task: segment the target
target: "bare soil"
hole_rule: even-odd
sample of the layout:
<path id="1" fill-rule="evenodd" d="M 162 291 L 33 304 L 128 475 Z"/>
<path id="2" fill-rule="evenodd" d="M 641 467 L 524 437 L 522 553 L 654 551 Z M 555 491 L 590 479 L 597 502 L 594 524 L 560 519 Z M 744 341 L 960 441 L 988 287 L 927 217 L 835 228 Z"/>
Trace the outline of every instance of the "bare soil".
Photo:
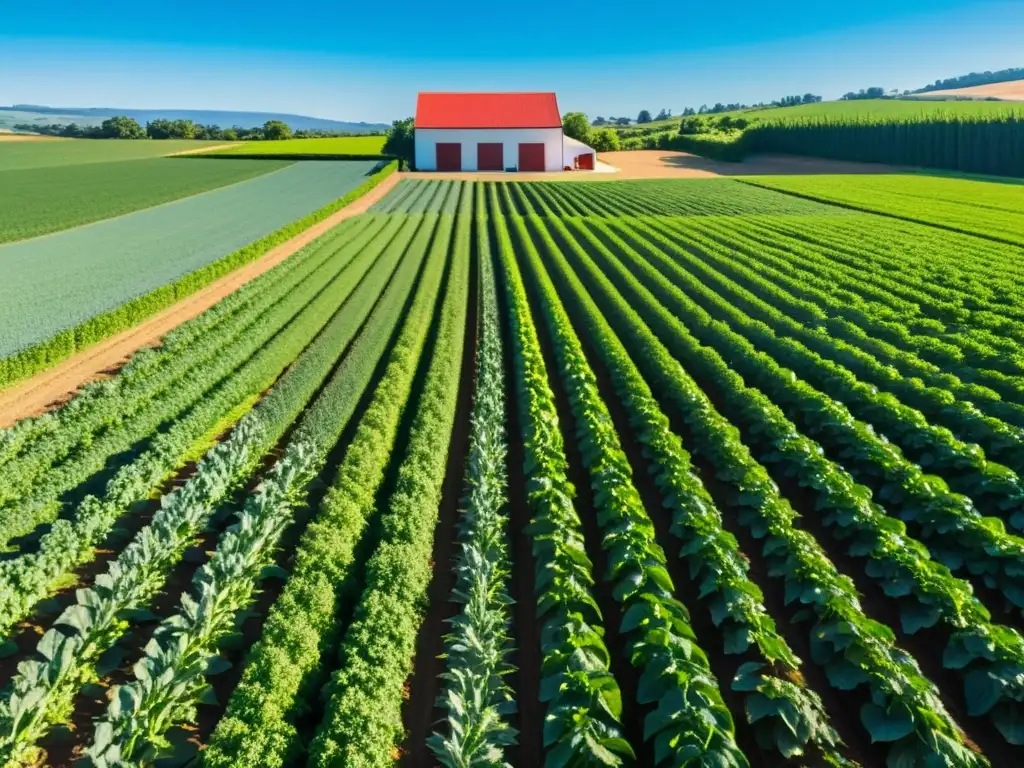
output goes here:
<path id="1" fill-rule="evenodd" d="M 170 157 L 186 155 L 199 154 L 218 151 L 230 148 L 235 146 L 240 142 L 233 142 L 211 146 L 203 146 L 198 148 L 177 152 L 166 155 Z M 240 156 L 240 159 L 244 159 L 244 156 Z"/>
<path id="2" fill-rule="evenodd" d="M 61 137 L 54 137 L 41 135 L 25 134 L 17 134 L 0 131 L 0 142 L 35 141 L 56 141 L 67 140 Z"/>
<path id="3" fill-rule="evenodd" d="M 458 173 L 417 172 L 402 174 L 410 178 L 493 181 L 579 181 L 602 182 L 629 179 L 675 178 L 684 179 L 761 175 L 880 174 L 902 172 L 906 170 L 892 166 L 782 155 L 754 155 L 741 162 L 724 162 L 709 159 L 687 153 L 668 150 L 640 150 L 600 153 L 600 161 L 617 169 L 614 173 L 605 172 L 485 173 L 464 172 Z"/>
<path id="4" fill-rule="evenodd" d="M 1024 101 L 1024 80 L 1005 82 L 955 89 L 939 90 L 917 95 L 923 100 L 929 97 L 946 96 L 980 99 L 996 98 L 1001 100 L 1016 101 Z"/>
<path id="5" fill-rule="evenodd" d="M 22 419 L 40 414 L 66 403 L 85 383 L 114 375 L 136 351 L 145 347 L 158 346 L 162 337 L 181 324 L 199 315 L 242 286 L 275 266 L 329 230 L 350 217 L 364 213 L 390 191 L 398 181 L 397 174 L 392 174 L 371 191 L 331 216 L 269 251 L 261 258 L 236 270 L 141 323 L 72 356 L 66 360 L 0 393 L 0 427 L 9 426 Z"/>

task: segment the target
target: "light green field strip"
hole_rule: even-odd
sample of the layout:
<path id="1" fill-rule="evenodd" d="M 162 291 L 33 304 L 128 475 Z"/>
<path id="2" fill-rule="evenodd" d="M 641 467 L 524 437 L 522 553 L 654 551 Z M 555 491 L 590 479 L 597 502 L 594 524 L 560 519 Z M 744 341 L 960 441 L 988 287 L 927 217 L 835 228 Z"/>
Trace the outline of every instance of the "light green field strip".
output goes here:
<path id="1" fill-rule="evenodd" d="M 226 142 L 214 141 L 172 140 L 100 140 L 79 139 L 75 140 L 0 141 L 0 171 L 107 162 L 159 157 L 176 153 L 221 145 Z"/>
<path id="2" fill-rule="evenodd" d="M 880 175 L 763 176 L 743 179 L 749 183 L 805 197 L 996 239 L 1007 242 L 1024 245 L 1024 190 L 1019 183 L 912 174 Z"/>
<path id="3" fill-rule="evenodd" d="M 147 159 L 0 171 L 0 243 L 21 240 L 129 213 L 250 179 L 286 167 L 288 161 L 249 160 L 243 159 L 214 163 L 198 163 L 172 158 Z"/>
<path id="4" fill-rule="evenodd" d="M 318 162 L 298 163 L 248 181 L 114 219 L 28 241 L 0 246 L 0 355 L 8 355 L 113 308 L 210 263 L 334 201 L 363 182 L 374 166 L 373 162 Z"/>
<path id="5" fill-rule="evenodd" d="M 385 136 L 350 136 L 343 137 L 244 142 L 234 147 L 220 151 L 216 154 L 247 155 L 265 155 L 338 154 L 361 155 L 379 155 L 383 150 Z"/>

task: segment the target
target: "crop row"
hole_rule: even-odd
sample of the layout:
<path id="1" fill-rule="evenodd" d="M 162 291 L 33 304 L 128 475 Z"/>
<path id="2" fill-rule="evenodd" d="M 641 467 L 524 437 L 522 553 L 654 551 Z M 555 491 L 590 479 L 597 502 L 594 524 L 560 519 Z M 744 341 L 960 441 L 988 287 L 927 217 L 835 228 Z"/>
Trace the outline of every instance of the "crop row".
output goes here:
<path id="1" fill-rule="evenodd" d="M 228 308 L 217 313 L 222 322 L 204 321 L 201 333 L 147 356 L 114 379 L 94 385 L 47 421 L 47 433 L 22 443 L 21 450 L 0 468 L 0 505 L 24 496 L 50 468 L 71 456 L 79 459 L 84 452 L 100 459 L 112 454 L 99 453 L 97 433 L 122 433 L 126 437 L 118 446 L 148 433 L 133 428 L 133 422 L 141 423 L 144 431 L 152 421 L 145 417 L 151 412 L 164 421 L 193 405 L 198 396 L 190 400 L 175 396 L 182 388 L 194 393 L 184 382 L 199 377 L 210 389 L 253 355 L 289 318 L 271 314 L 280 302 L 294 292 L 310 297 L 325 286 L 327 276 L 339 274 L 375 234 L 371 230 L 362 237 L 329 240 L 300 261 L 302 266 L 272 276 L 277 278 L 267 290 L 254 291 L 253 300 L 227 318 Z"/>
<path id="2" fill-rule="evenodd" d="M 94 739 L 87 753 L 95 766 L 152 761 L 172 746 L 163 735 L 172 726 L 196 721 L 196 706 L 202 702 L 209 685 L 207 678 L 227 666 L 218 652 L 224 641 L 237 630 L 241 613 L 250 605 L 259 581 L 271 574 L 279 539 L 291 524 L 295 509 L 304 502 L 310 480 L 321 470 L 328 454 L 355 412 L 362 391 L 370 384 L 374 370 L 420 269 L 418 258 L 405 259 L 349 353 L 334 372 L 323 390 L 299 422 L 281 456 L 259 488 L 247 500 L 235 524 L 222 536 L 210 561 L 196 574 L 191 595 L 183 594 L 180 612 L 164 621 L 145 650 L 145 656 L 133 666 L 136 680 L 112 692 L 106 719 L 97 724 Z M 311 383 L 322 381 L 335 357 L 348 346 L 348 339 L 325 338 L 319 377 L 302 377 Z M 351 313 L 342 313 L 355 332 L 368 312 L 353 307 Z M 300 370 L 309 357 L 303 356 L 292 370 Z M 286 425 L 294 419 L 294 411 L 283 420 Z"/>
<path id="3" fill-rule="evenodd" d="M 366 564 L 363 589 L 338 653 L 339 668 L 325 691 L 325 715 L 310 746 L 309 766 L 391 766 L 403 733 L 402 713 L 405 683 L 412 669 L 417 637 L 423 617 L 432 569 L 433 542 L 461 375 L 470 265 L 471 193 L 464 187 L 450 251 L 447 285 L 439 298 L 441 305 L 432 325 L 436 332 L 420 398 L 414 403 L 415 411 L 392 493 L 379 514 L 380 539 Z"/>
<path id="4" fill-rule="evenodd" d="M 97 663 L 131 627 L 133 617 L 143 616 L 167 575 L 228 494 L 249 474 L 262 455 L 281 437 L 330 372 L 336 359 L 354 338 L 387 282 L 392 282 L 367 328 L 389 325 L 420 265 L 414 254 L 407 257 L 393 281 L 390 275 L 401 252 L 398 248 L 393 256 L 381 259 L 372 274 L 289 369 L 258 407 L 246 416 L 228 440 L 215 448 L 199 465 L 196 473 L 180 490 L 165 498 L 153 521 L 143 529 L 91 589 L 79 590 L 76 604 L 66 610 L 40 642 L 38 651 L 45 662 L 23 661 L 4 715 L 10 729 L 3 737 L 8 756 L 26 753 L 51 724 L 66 716 L 79 687 L 98 678 Z M 262 512 L 287 512 L 283 499 L 292 499 L 297 481 L 311 470 L 319 455 L 334 443 L 330 438 L 358 397 L 359 388 L 367 383 L 384 344 L 379 333 L 362 332 L 356 348 L 364 352 L 348 356 L 301 424 L 284 457 L 272 474 L 269 489 L 242 511 L 247 536 L 263 518 Z M 197 592 L 205 599 L 218 568 L 212 564 L 200 572 Z M 220 623 L 207 628 L 206 635 L 218 626 L 223 629 L 223 610 L 201 600 L 207 619 L 221 618 Z M 159 738 L 158 723 L 147 724 L 152 740 Z M 116 704 L 127 718 L 126 700 L 115 698 Z M 232 547 L 256 540 L 234 537 Z M 133 745 L 122 756 L 127 760 L 137 753 Z M 187 695 L 192 686 L 184 686 L 177 695 Z M 237 559 L 227 558 L 228 567 L 237 566 Z M 151 656 L 159 655 L 159 649 L 150 645 Z M 195 606 L 186 595 L 185 606 Z M 199 620 L 194 610 L 189 618 Z M 131 700 L 142 706 L 136 695 Z"/>
<path id="5" fill-rule="evenodd" d="M 604 620 L 593 594 L 593 566 L 587 554 L 581 522 L 572 502 L 576 492 L 568 477 L 568 466 L 554 399 L 523 283 L 511 279 L 515 253 L 511 237 L 497 206 L 496 189 L 488 188 L 489 221 L 495 233 L 511 338 L 511 351 L 525 460 L 526 499 L 531 519 L 526 531 L 531 538 L 535 569 L 535 588 L 541 640 L 540 700 L 546 704 L 544 743 L 549 765 L 620 764 L 634 756 L 633 747 L 624 739 L 621 725 L 622 699 L 618 683 L 610 671 L 611 657 L 604 640 Z"/>
<path id="6" fill-rule="evenodd" d="M 0 360 L 0 386 L 6 386 L 52 366 L 73 354 L 139 322 L 237 268 L 258 258 L 273 248 L 321 221 L 371 190 L 397 169 L 397 161 L 384 167 L 340 197 L 255 241 L 183 276 L 154 288 L 144 287 L 136 297 L 108 311 L 103 312 Z M 122 236 L 115 237 L 119 224 L 111 236 L 116 246 L 133 240 Z M 159 209 L 112 221 L 123 223 Z M 259 178 L 238 188 L 258 189 Z M 52 276 L 49 281 L 63 296 L 67 286 L 54 283 Z M 325 178 L 323 183 L 336 188 L 338 181 Z M 31 262 L 47 264 L 51 260 L 36 258 Z M 38 338 L 39 328 L 29 328 L 32 334 Z M 298 195 L 296 199 L 299 203 L 309 195 Z M 24 244 L 15 244 L 7 248 L 17 248 Z M 153 260 L 151 252 L 144 257 Z M 171 247 L 179 247 L 180 243 L 174 242 Z M 126 227 L 136 226 L 130 221 Z M 84 228 L 75 233 L 88 232 Z M 46 308 L 46 301 L 38 306 Z M 85 296 L 92 301 L 96 296 Z M 153 278 L 144 276 L 148 282 Z M 66 276 L 57 279 L 66 281 Z M 43 246 L 54 247 L 52 243 Z"/>
<path id="7" fill-rule="evenodd" d="M 545 224 L 549 224 L 560 237 L 570 237 L 565 225 L 557 219 L 533 220 L 543 253 L 558 268 L 553 268 L 567 307 L 575 307 L 594 353 L 609 370 L 616 395 L 621 399 L 649 462 L 663 501 L 672 514 L 672 533 L 682 541 L 681 556 L 687 560 L 690 577 L 696 584 L 714 623 L 723 635 L 725 653 L 748 659 L 731 674 L 733 689 L 745 694 L 744 710 L 754 726 L 761 747 L 789 757 L 805 754 L 809 747 L 830 762 L 842 762 L 836 750 L 838 738 L 816 694 L 804 685 L 798 672 L 801 662 L 778 632 L 764 606 L 761 591 L 747 576 L 748 566 L 733 537 L 722 528 L 721 514 L 693 470 L 689 457 L 638 370 L 605 320 L 584 303 L 585 289 L 570 269 Z M 547 314 L 559 317 L 565 335 L 571 334 L 568 313 L 557 304 L 553 288 L 548 288 Z M 577 385 L 579 393 L 593 392 L 594 386 Z M 532 258 L 531 263 L 542 276 L 545 269 Z M 582 363 L 583 352 L 577 341 L 575 355 Z M 591 408 L 599 414 L 602 409 L 597 403 Z"/>
<path id="8" fill-rule="evenodd" d="M 513 671 L 510 659 L 512 637 L 509 586 L 512 565 L 508 541 L 506 445 L 506 399 L 503 343 L 501 335 L 497 288 L 488 235 L 483 186 L 474 188 L 476 232 L 480 288 L 478 334 L 469 447 L 458 528 L 459 549 L 453 565 L 456 581 L 450 600 L 460 606 L 445 640 L 446 662 L 439 705 L 446 713 L 447 723 L 427 741 L 439 763 L 447 768 L 486 763 L 504 763 L 504 748 L 515 743 L 516 731 L 506 720 L 516 706 L 515 695 L 505 678 Z"/>
<path id="9" fill-rule="evenodd" d="M 894 742 L 889 750 L 889 761 L 944 759 L 955 765 L 972 765 L 980 761 L 942 705 L 936 690 L 906 653 L 897 649 L 891 631 L 863 615 L 851 582 L 840 575 L 812 536 L 794 525 L 798 518 L 763 468 L 756 463 L 733 426 L 718 414 L 704 392 L 679 365 L 658 337 L 677 345 L 686 336 L 678 322 L 647 296 L 632 275 L 615 275 L 618 285 L 628 290 L 624 297 L 594 263 L 586 252 L 577 248 L 572 252 L 574 267 L 594 300 L 622 338 L 658 398 L 671 403 L 681 413 L 695 440 L 695 448 L 715 467 L 721 479 L 741 489 L 739 521 L 757 539 L 767 540 L 762 554 L 768 561 L 771 576 L 784 579 L 787 604 L 800 599 L 811 610 L 803 612 L 800 623 L 812 620 L 810 639 L 813 662 L 824 666 L 831 684 L 842 690 L 862 689 L 861 719 L 875 740 Z M 765 413 L 772 403 L 745 388 L 727 372 L 715 381 L 714 392 L 729 392 L 730 412 Z M 682 357 L 690 363 L 710 357 L 696 349 Z"/>
<path id="10" fill-rule="evenodd" d="M 260 393 L 268 388 L 355 290 L 347 327 L 367 311 L 402 253 L 406 240 L 401 237 L 392 242 L 384 239 L 378 248 L 368 249 L 362 257 L 367 262 L 379 256 L 378 264 L 362 282 L 342 274 L 329 284 L 334 290 L 323 291 L 287 327 L 209 397 L 204 398 L 182 418 L 153 440 L 150 448 L 115 472 L 102 498 L 87 496 L 67 519 L 57 520 L 42 538 L 38 551 L 26 553 L 0 564 L 6 582 L 0 596 L 0 627 L 5 633 L 33 607 L 34 603 L 57 586 L 64 573 L 91 558 L 94 548 L 105 538 L 119 517 L 129 512 L 133 505 L 146 500 L 154 488 L 195 450 L 197 442 L 208 438 L 243 413 Z M 406 237 L 411 236 L 414 224 L 410 221 Z"/>
<path id="11" fill-rule="evenodd" d="M 452 225 L 446 216 L 435 223 L 432 242 L 427 232 L 416 241 L 416 252 L 427 255 L 423 272 L 405 321 L 336 475 L 298 544 L 283 592 L 269 611 L 260 638 L 250 651 L 240 682 L 227 703 L 227 709 L 210 738 L 203 762 L 211 767 L 256 764 L 270 767 L 292 764 L 301 757 L 307 735 L 299 732 L 299 720 L 315 711 L 317 695 L 337 657 L 344 619 L 358 595 L 359 573 L 358 548 L 375 518 L 376 497 L 395 449 L 400 422 L 408 402 L 442 282 Z"/>

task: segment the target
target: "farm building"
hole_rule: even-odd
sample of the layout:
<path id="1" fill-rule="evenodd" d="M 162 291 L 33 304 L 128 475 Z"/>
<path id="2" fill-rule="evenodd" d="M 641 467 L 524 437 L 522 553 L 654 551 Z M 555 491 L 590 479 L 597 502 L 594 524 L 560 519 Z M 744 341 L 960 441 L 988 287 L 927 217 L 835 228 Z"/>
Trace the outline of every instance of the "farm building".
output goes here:
<path id="1" fill-rule="evenodd" d="M 595 151 L 580 142 L 563 136 L 561 118 L 554 93 L 419 93 L 415 121 L 415 161 L 418 171 L 560 171 L 567 167 L 593 169 L 596 159 Z"/>

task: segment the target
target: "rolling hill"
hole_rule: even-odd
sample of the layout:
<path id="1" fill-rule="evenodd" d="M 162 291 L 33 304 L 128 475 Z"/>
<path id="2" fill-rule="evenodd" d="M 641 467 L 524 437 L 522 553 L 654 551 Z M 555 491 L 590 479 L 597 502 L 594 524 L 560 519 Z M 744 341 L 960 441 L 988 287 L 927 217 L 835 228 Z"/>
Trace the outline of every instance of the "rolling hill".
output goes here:
<path id="1" fill-rule="evenodd" d="M 285 122 L 294 130 L 319 130 L 358 133 L 372 133 L 384 130 L 388 125 L 379 123 L 339 121 L 335 120 L 283 113 L 245 112 L 212 110 L 101 108 L 94 107 L 80 108 L 50 107 L 37 105 L 19 104 L 0 108 L 0 128 L 8 128 L 20 123 L 45 124 L 58 123 L 62 124 L 97 125 L 109 117 L 123 115 L 131 117 L 143 124 L 148 121 L 158 119 L 178 120 L 183 119 L 202 124 L 215 124 L 224 127 L 238 126 L 248 128 L 260 126 L 269 120 L 279 120 Z"/>

